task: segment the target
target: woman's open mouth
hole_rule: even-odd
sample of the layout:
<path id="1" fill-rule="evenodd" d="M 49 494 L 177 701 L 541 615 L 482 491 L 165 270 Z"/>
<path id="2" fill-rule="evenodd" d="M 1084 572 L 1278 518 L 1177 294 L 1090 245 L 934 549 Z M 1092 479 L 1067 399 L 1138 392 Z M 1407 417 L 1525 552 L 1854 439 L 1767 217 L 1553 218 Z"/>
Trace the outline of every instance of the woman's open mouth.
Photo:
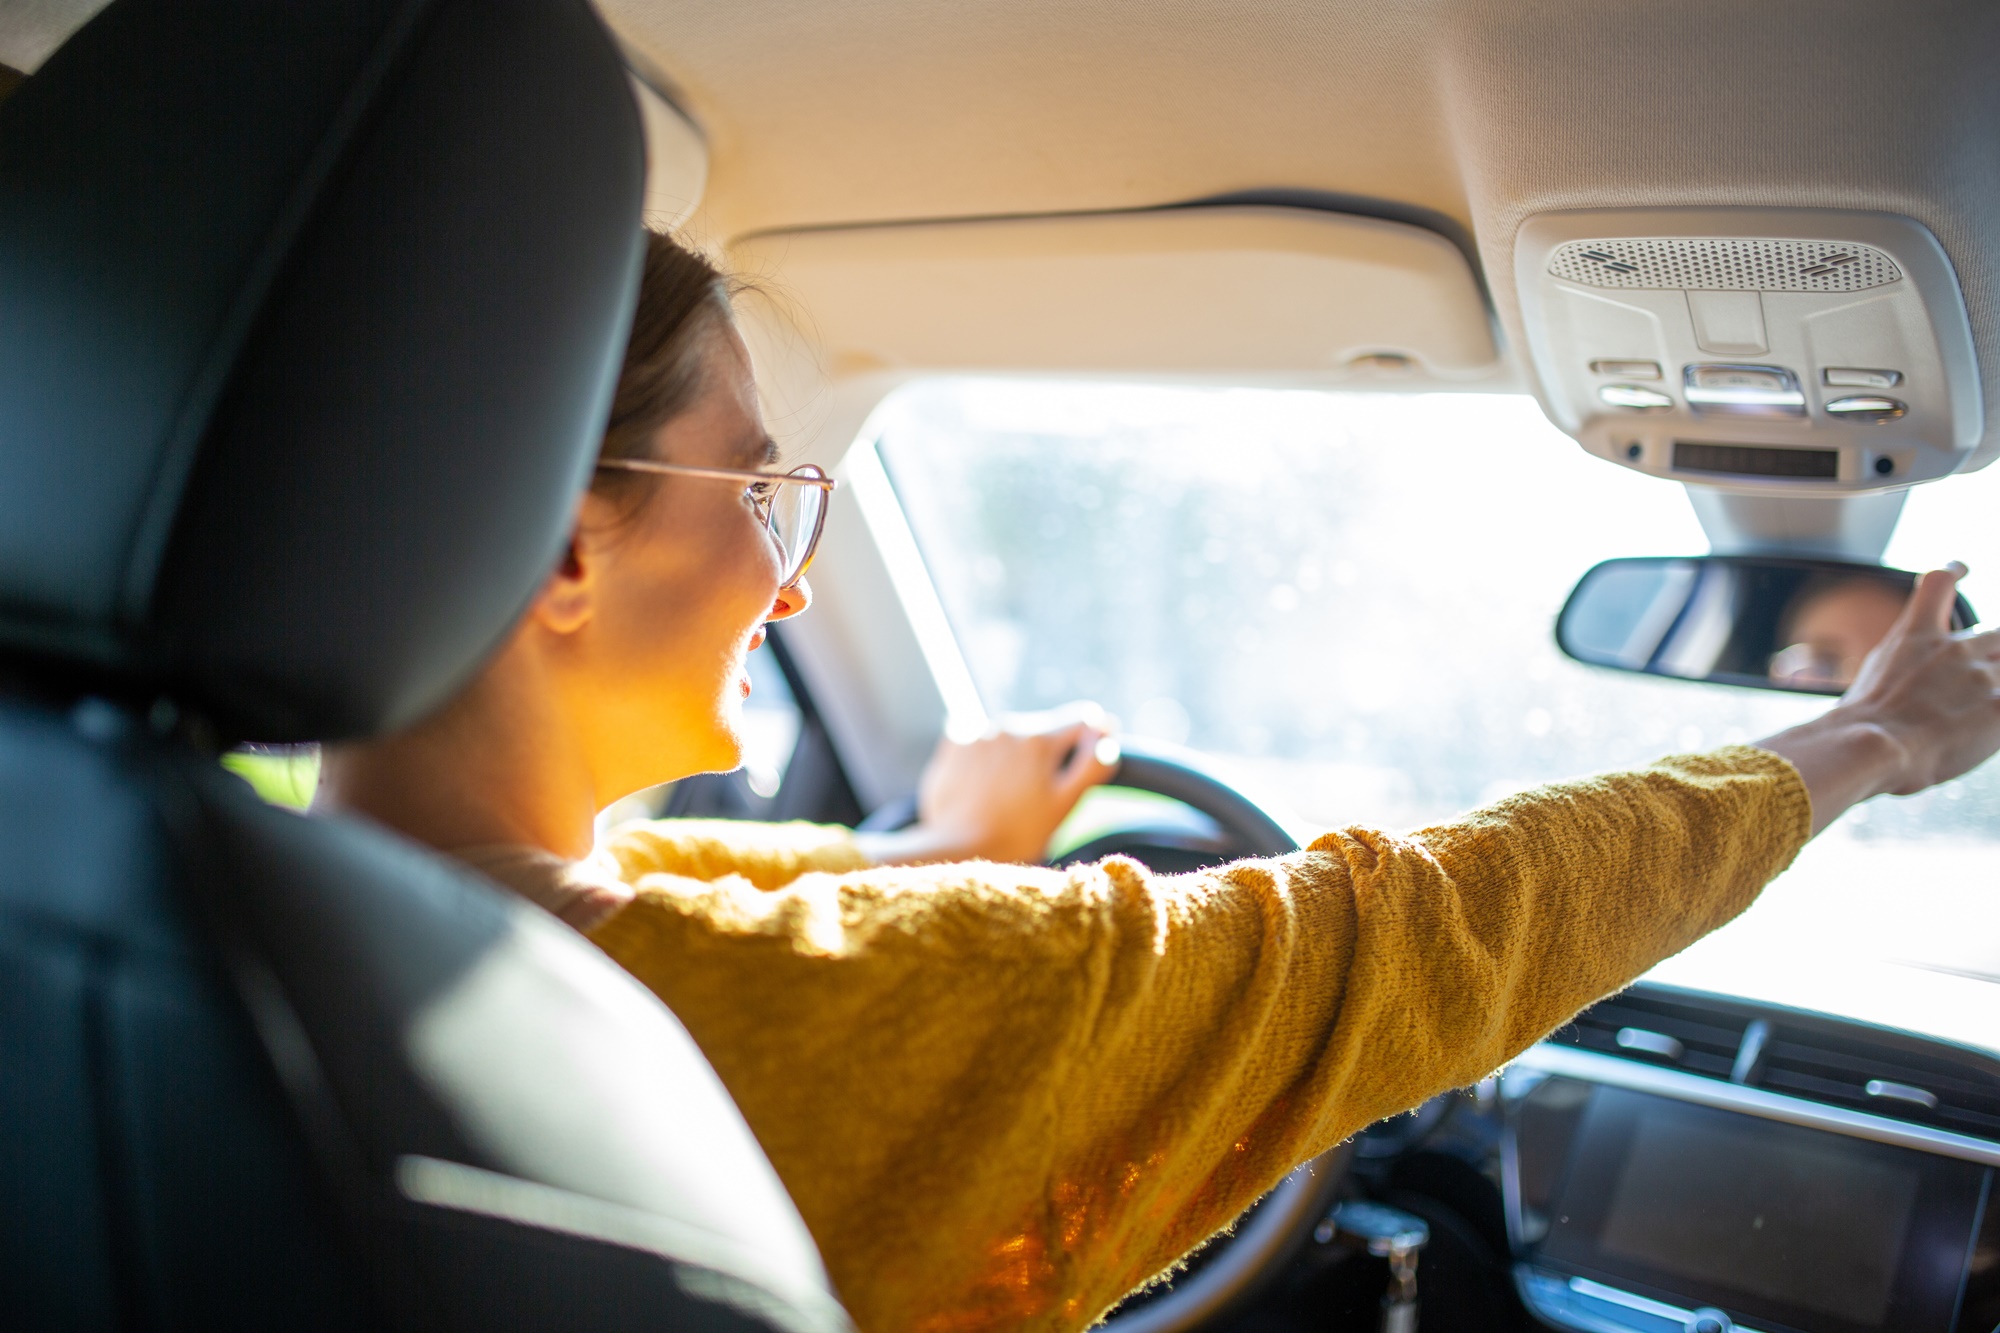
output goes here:
<path id="1" fill-rule="evenodd" d="M 739 671 L 739 684 L 742 698 L 747 700 L 752 692 L 752 682 L 747 666 L 747 659 L 749 655 L 756 652 L 767 640 L 767 627 L 761 624 L 751 633 L 744 652 L 746 663 Z"/>

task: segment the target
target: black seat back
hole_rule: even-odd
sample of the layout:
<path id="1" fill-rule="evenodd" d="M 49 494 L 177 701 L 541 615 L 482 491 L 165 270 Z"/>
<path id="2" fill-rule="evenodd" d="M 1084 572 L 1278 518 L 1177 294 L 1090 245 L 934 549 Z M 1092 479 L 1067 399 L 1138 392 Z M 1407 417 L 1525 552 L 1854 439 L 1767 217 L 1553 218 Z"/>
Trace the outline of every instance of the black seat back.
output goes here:
<path id="1" fill-rule="evenodd" d="M 109 713 L 84 722 L 92 740 L 61 712 L 0 704 L 0 1189 L 0 1304 L 14 1327 L 43 1329 L 248 1328 L 273 1320 L 301 1329 L 367 1327 L 377 1299 L 340 1242 L 339 1227 L 257 1044 L 217 973 L 215 956 L 191 925 L 151 786 L 103 742 L 125 726 Z"/>
<path id="2" fill-rule="evenodd" d="M 446 699 L 508 631 L 560 551 L 602 427 L 636 283 L 643 160 L 637 119 L 613 45 L 584 0 L 117 0 L 0 108 L 0 1309 L 16 1327 L 842 1328 L 845 1322 L 798 1216 L 693 1042 L 653 997 L 554 920 L 379 829 L 267 808 L 213 761 L 223 743 L 362 737 L 409 723 Z"/>

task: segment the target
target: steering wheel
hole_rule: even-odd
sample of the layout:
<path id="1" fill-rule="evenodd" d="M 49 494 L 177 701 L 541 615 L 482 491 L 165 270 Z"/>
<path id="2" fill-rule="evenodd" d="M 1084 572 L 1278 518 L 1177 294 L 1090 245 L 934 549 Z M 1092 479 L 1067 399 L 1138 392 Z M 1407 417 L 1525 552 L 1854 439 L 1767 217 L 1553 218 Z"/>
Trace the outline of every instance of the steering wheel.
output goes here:
<path id="1" fill-rule="evenodd" d="M 1326 1213 L 1346 1173 L 1351 1145 L 1341 1145 L 1299 1167 L 1242 1215 L 1232 1227 L 1191 1254 L 1182 1272 L 1126 1299 L 1098 1327 L 1110 1333 L 1180 1333 L 1191 1330 L 1249 1292 L 1297 1252 Z M 1119 767 L 1105 784 L 1168 796 L 1197 812 L 1199 820 L 1173 819 L 1114 831 L 1083 844 L 1052 862 L 1060 867 L 1122 852 L 1160 871 L 1176 871 L 1251 856 L 1276 856 L 1299 849 L 1297 841 L 1257 804 L 1204 769 L 1197 755 L 1127 740 Z M 875 811 L 863 828 L 896 828 L 915 821 L 914 796 Z"/>
<path id="2" fill-rule="evenodd" d="M 1191 857 L 1206 865 L 1247 856 L 1274 856 L 1298 850 L 1297 840 L 1257 804 L 1205 770 L 1198 755 L 1145 742 L 1121 741 L 1122 756 L 1118 767 L 1104 784 L 1167 796 L 1191 808 L 1206 820 L 1192 826 L 1182 823 L 1117 830 L 1080 845 L 1051 862 L 1058 866 L 1083 863 L 1122 851 L 1154 869 L 1171 872 L 1175 867 L 1152 866 L 1144 853 L 1158 848 L 1188 855 L 1169 858 L 1177 862 Z"/>
<path id="3" fill-rule="evenodd" d="M 1342 1144 L 1296 1169 L 1224 1232 L 1190 1256 L 1187 1268 L 1170 1280 L 1133 1295 L 1113 1311 L 1101 1327 L 1114 1333 L 1177 1333 L 1194 1328 L 1247 1293 L 1294 1255 L 1324 1216 L 1345 1174 L 1350 1148 Z M 1214 823 L 1215 832 L 1202 841 L 1178 829 L 1116 831 L 1080 846 L 1056 862 L 1070 865 L 1119 851 L 1147 863 L 1149 848 L 1165 849 L 1176 864 L 1153 867 L 1161 870 L 1191 868 L 1183 857 L 1194 852 L 1202 862 L 1217 863 L 1245 856 L 1276 856 L 1299 849 L 1297 841 L 1256 803 L 1203 769 L 1197 756 L 1124 740 L 1122 763 L 1106 784 L 1150 792 L 1178 800 Z"/>

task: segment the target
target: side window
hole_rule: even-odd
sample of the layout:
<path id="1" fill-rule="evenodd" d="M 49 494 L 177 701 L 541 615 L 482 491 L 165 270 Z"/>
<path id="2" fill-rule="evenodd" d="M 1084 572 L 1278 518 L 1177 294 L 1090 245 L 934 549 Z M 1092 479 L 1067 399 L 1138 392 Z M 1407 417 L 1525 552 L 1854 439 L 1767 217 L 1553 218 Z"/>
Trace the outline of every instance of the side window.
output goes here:
<path id="1" fill-rule="evenodd" d="M 745 702 L 742 717 L 745 757 L 741 773 L 750 794 L 765 801 L 776 797 L 798 745 L 803 717 L 802 709 L 769 643 L 752 654 L 748 664 L 753 692 Z"/>
<path id="2" fill-rule="evenodd" d="M 317 785 L 319 766 L 319 751 L 316 745 L 286 746 L 243 746 L 223 756 L 222 765 L 246 780 L 262 799 L 275 804 L 302 810 L 310 805 Z"/>

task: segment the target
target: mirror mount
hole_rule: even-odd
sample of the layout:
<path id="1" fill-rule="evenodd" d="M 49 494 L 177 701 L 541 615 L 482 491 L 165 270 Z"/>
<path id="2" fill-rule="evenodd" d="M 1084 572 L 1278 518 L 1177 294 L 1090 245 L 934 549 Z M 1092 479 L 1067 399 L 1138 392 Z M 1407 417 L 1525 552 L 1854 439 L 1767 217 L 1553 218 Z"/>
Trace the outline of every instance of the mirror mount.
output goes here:
<path id="1" fill-rule="evenodd" d="M 1902 490 L 1823 498 L 1759 495 L 1688 484 L 1688 497 L 1716 555 L 1778 555 L 1821 558 L 1858 564 L 1874 564 L 1881 559 L 1899 518 L 1907 492 Z"/>

